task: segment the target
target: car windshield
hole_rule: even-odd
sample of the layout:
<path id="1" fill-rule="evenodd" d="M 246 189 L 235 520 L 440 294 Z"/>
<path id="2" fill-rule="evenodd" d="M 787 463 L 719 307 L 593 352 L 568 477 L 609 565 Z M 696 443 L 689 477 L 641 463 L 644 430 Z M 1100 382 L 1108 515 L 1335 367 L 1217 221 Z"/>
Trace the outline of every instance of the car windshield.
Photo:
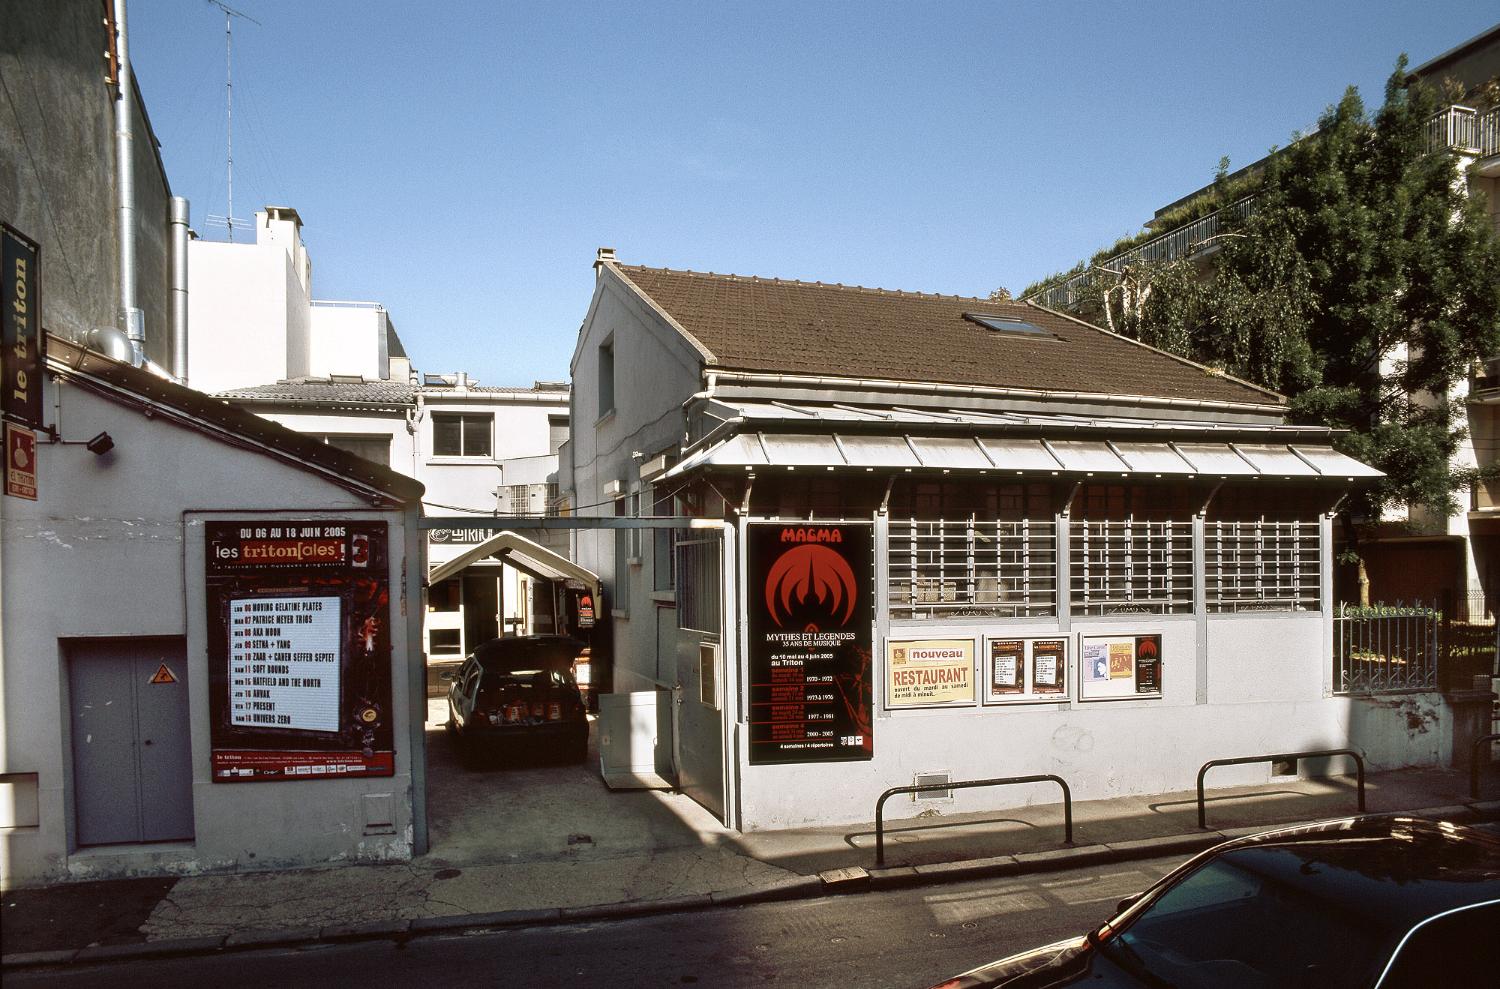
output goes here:
<path id="1" fill-rule="evenodd" d="M 1389 932 L 1358 913 L 1220 857 L 1211 861 L 1160 895 L 1115 938 L 1099 942 L 1101 952 L 1151 985 L 1187 989 L 1354 989 L 1369 986 L 1389 955 Z"/>

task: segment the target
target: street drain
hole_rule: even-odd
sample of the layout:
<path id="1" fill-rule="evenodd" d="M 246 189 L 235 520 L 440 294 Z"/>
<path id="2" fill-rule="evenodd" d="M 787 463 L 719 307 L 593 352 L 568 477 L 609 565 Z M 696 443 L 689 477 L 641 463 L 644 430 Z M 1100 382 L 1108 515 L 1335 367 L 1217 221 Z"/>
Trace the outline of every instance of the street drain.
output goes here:
<path id="1" fill-rule="evenodd" d="M 462 874 L 462 870 L 455 868 L 446 868 L 437 871 L 434 875 L 435 880 L 447 880 L 456 878 Z"/>

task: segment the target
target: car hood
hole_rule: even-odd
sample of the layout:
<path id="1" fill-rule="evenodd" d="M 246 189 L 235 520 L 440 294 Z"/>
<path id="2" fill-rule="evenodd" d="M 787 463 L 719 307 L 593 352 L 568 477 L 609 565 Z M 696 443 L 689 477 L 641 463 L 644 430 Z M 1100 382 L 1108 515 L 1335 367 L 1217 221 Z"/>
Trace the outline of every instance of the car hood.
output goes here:
<path id="1" fill-rule="evenodd" d="M 1066 984 L 1087 971 L 1092 951 L 1085 937 L 1075 937 L 1013 955 L 974 969 L 941 984 L 933 989 L 978 989 L 982 987 L 1006 987 L 1010 989 L 1033 989 Z"/>

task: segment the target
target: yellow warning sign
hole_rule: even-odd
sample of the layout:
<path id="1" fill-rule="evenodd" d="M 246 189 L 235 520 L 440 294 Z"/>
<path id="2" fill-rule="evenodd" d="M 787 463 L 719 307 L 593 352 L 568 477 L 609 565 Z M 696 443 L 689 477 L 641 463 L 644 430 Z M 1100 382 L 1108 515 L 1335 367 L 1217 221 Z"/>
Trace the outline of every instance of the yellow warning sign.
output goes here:
<path id="1" fill-rule="evenodd" d="M 151 684 L 170 684 L 178 682 L 175 676 L 165 663 L 159 665 L 158 669 L 148 682 Z"/>

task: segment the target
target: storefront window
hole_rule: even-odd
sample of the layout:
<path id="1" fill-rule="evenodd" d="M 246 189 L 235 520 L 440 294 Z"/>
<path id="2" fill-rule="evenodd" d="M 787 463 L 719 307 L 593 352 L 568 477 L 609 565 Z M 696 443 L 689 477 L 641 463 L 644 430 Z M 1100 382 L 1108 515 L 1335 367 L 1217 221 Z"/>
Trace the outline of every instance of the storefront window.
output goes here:
<path id="1" fill-rule="evenodd" d="M 938 481 L 912 481 L 893 489 L 888 528 L 889 600 L 893 619 L 976 617 L 1043 617 L 1055 614 L 1057 573 L 1053 491 L 1048 484 L 1001 485 Z"/>
<path id="2" fill-rule="evenodd" d="M 1317 611 L 1321 606 L 1320 510 L 1324 508 L 1313 493 L 1278 491 L 1272 498 L 1264 488 L 1224 487 L 1214 496 L 1205 522 L 1205 560 L 1207 609 L 1211 612 L 1268 611 Z"/>
<path id="3" fill-rule="evenodd" d="M 1070 529 L 1070 598 L 1075 613 L 1096 615 L 1192 613 L 1193 607 L 1193 490 L 1184 487 L 1117 485 L 1086 485 L 1075 498 Z"/>

